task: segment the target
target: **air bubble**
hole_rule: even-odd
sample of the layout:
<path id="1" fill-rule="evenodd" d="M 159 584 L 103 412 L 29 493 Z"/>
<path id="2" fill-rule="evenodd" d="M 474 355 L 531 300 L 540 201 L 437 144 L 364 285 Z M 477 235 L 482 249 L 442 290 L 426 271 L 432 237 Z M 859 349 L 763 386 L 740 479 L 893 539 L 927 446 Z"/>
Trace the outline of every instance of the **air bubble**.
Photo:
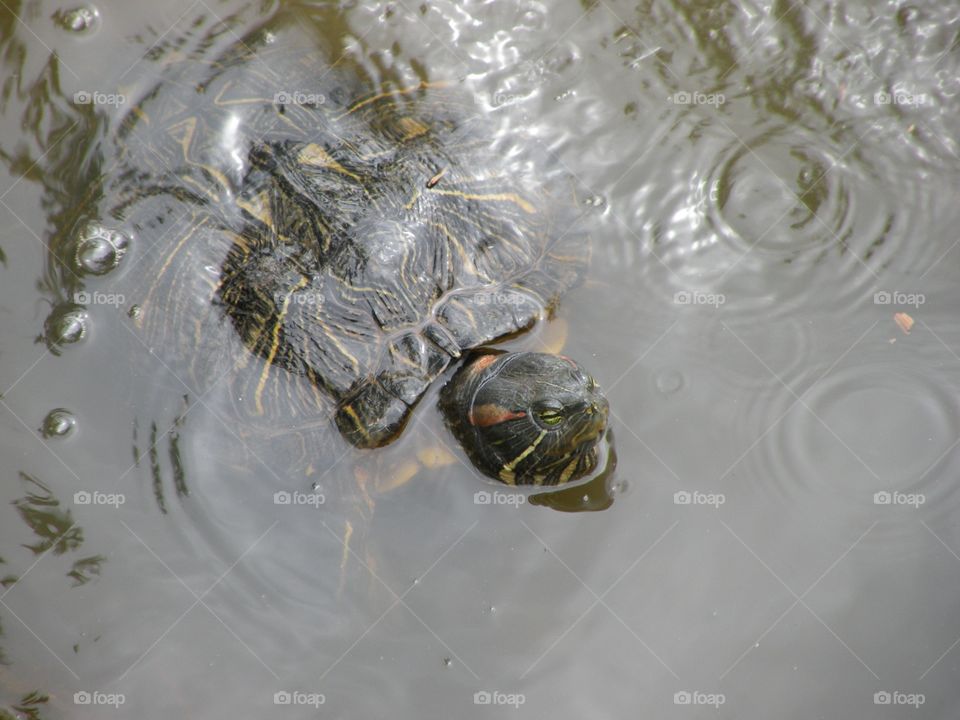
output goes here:
<path id="1" fill-rule="evenodd" d="M 677 392 L 683 385 L 683 376 L 676 370 L 670 369 L 662 372 L 657 376 L 656 381 L 657 388 L 662 394 L 667 395 Z"/>
<path id="2" fill-rule="evenodd" d="M 96 27 L 99 23 L 100 15 L 98 9 L 92 6 L 82 6 L 70 10 L 62 11 L 57 11 L 54 15 L 54 19 L 62 28 L 71 32 L 80 33 L 88 32 Z"/>
<path id="3" fill-rule="evenodd" d="M 97 223 L 89 223 L 83 227 L 78 236 L 75 257 L 75 264 L 79 272 L 96 275 L 102 275 L 114 269 L 119 263 L 126 251 L 130 241 L 124 234 L 117 230 L 105 227 Z"/>
<path id="4" fill-rule="evenodd" d="M 87 332 L 89 316 L 85 309 L 72 305 L 65 305 L 54 309 L 45 322 L 45 333 L 44 338 L 51 349 L 64 345 L 76 343 L 83 339 Z"/>
<path id="5" fill-rule="evenodd" d="M 76 425 L 76 419 L 70 411 L 62 408 L 58 408 L 49 412 L 43 421 L 40 431 L 44 438 L 60 437 L 64 437 L 70 434 Z"/>

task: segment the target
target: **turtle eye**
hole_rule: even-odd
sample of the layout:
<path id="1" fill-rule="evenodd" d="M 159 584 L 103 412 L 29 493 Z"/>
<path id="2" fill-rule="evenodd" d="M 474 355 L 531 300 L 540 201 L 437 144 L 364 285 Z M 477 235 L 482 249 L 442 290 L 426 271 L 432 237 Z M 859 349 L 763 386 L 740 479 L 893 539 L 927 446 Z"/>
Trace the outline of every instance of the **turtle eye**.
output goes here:
<path id="1" fill-rule="evenodd" d="M 564 417 L 560 413 L 550 410 L 542 411 L 539 415 L 539 419 L 545 424 L 549 426 L 555 426 L 561 423 Z"/>
<path id="2" fill-rule="evenodd" d="M 535 410 L 537 420 L 544 425 L 550 427 L 554 427 L 562 423 L 564 419 L 564 415 L 562 410 L 562 406 L 557 403 L 549 403 Z"/>

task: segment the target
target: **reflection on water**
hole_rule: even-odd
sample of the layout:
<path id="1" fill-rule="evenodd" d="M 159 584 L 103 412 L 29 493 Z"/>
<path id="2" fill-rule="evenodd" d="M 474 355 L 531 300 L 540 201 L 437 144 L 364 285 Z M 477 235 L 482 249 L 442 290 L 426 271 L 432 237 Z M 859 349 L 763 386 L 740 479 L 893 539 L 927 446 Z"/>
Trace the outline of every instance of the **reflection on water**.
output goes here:
<path id="1" fill-rule="evenodd" d="M 36 536 L 36 541 L 21 544 L 39 557 L 50 552 L 54 557 L 77 551 L 84 543 L 84 532 L 72 517 L 70 510 L 61 507 L 61 502 L 46 485 L 37 479 L 21 472 L 20 477 L 25 489 L 25 495 L 12 502 L 21 519 Z M 75 559 L 67 573 L 76 587 L 89 582 L 92 577 L 100 574 L 102 564 L 106 559 L 102 554 Z"/>
<path id="2" fill-rule="evenodd" d="M 23 563 L 21 576 L 10 573 L 4 575 L 0 581 L 0 603 L 21 627 L 25 623 L 7 602 L 16 604 L 16 597 L 6 598 L 21 580 L 46 556 L 73 558 L 84 544 L 84 531 L 61 501 L 45 483 L 21 471 L 18 491 L 24 493 L 11 503 L 22 521 L 32 534 L 32 537 L 21 532 L 22 525 L 5 527 L 7 541 L 19 540 L 19 546 L 31 552 L 33 558 L 16 558 Z M 8 704 L 9 708 L 0 708 L 0 718 L 18 719 L 23 718 L 40 719 L 51 700 L 50 695 L 35 687 L 46 673 L 35 673 L 31 676 L 22 674 L 0 646 L 0 667 L 0 681 L 0 689 L 3 693 L 3 702 Z M 100 575 L 107 558 L 102 554 L 74 558 L 65 571 L 73 588 L 85 585 Z M 53 706 L 60 714 L 67 710 L 62 703 L 54 702 Z M 0 625 L 0 644 L 4 641 L 3 625 Z M 0 564 L 6 565 L 7 561 L 0 557 Z M 79 650 L 75 644 L 74 653 Z M 14 551 L 13 556 L 21 554 Z"/>
<path id="3" fill-rule="evenodd" d="M 524 696 L 517 715 L 688 717 L 699 698 L 713 697 L 723 717 L 763 717 L 785 706 L 787 716 L 901 717 L 907 701 L 912 717 L 953 719 L 960 697 L 953 682 L 960 589 L 957 472 L 960 430 L 960 286 L 956 282 L 959 160 L 957 14 L 950 4 L 610 1 L 598 3 L 288 3 L 283 10 L 235 1 L 210 5 L 133 3 L 133 10 L 9 2 L 1 7 L 0 274 L 0 622 L 0 717 L 100 717 L 104 708 L 74 700 L 77 692 L 123 693 L 122 715 L 161 718 L 200 706 L 205 717 L 346 715 L 490 715 L 473 694 Z M 243 402 L 223 383 L 200 392 L 129 332 L 140 311 L 125 294 L 145 248 L 108 218 L 88 217 L 112 175 L 117 123 L 169 65 L 193 53 L 208 59 L 273 14 L 308 30 L 324 53 L 355 65 L 372 81 L 459 80 L 498 135 L 520 127 L 584 185 L 593 249 L 591 276 L 557 311 L 569 330 L 564 351 L 588 364 L 610 397 L 617 472 L 557 493 L 485 504 L 474 498 L 492 487 L 474 475 L 436 417 L 431 393 L 399 443 L 376 453 L 322 452 L 286 418 L 255 429 L 235 421 Z M 534 350 L 549 341 L 540 329 L 509 346 Z M 291 705 L 278 708 L 274 693 L 290 693 Z M 158 218 L 176 235 L 178 218 Z"/>

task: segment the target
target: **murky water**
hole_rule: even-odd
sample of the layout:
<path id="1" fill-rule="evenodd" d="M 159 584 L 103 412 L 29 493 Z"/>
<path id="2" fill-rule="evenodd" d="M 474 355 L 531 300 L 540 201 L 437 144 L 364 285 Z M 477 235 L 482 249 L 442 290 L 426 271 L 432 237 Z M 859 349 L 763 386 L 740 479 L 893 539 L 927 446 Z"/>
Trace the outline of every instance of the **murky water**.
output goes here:
<path id="1" fill-rule="evenodd" d="M 10 2 L 0 11 L 3 58 L 0 216 L 0 701 L 13 717 L 426 717 L 549 716 L 956 718 L 960 708 L 960 493 L 960 291 L 957 276 L 959 9 L 948 3 L 392 2 L 273 6 L 241 3 L 141 3 L 89 6 Z M 282 42 L 292 27 L 314 39 L 318 53 L 354 64 L 375 81 L 455 80 L 502 138 L 517 136 L 557 159 L 582 188 L 594 251 L 588 282 L 565 298 L 555 321 L 510 343 L 530 350 L 559 343 L 594 372 L 610 396 L 617 463 L 614 472 L 585 488 L 521 503 L 458 463 L 434 463 L 452 443 L 428 395 L 400 443 L 370 455 L 339 446 L 315 456 L 299 439 L 309 420 L 293 417 L 271 427 L 250 427 L 226 384 L 198 391 L 182 381 L 184 362 L 141 340 L 127 298 L 142 281 L 140 240 L 84 224 L 110 174 L 118 122 L 176 60 L 195 52 L 209 58 L 265 22 Z"/>

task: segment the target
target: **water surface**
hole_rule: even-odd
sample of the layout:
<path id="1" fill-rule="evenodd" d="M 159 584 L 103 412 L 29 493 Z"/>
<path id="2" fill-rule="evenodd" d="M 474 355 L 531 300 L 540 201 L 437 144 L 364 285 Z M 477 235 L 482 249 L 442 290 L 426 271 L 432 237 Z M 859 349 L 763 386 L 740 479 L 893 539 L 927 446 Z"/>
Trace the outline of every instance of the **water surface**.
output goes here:
<path id="1" fill-rule="evenodd" d="M 312 717 L 557 716 L 955 718 L 960 707 L 960 532 L 957 527 L 960 426 L 960 291 L 957 284 L 959 11 L 948 3 L 604 2 L 135 3 L 91 6 L 9 2 L 1 12 L 0 227 L 0 701 L 14 717 Z M 140 341 L 120 290 L 136 276 L 137 237 L 117 264 L 95 236 L 78 257 L 78 226 L 109 174 L 116 126 L 131 105 L 155 87 L 167 63 L 195 52 L 212 58 L 227 43 L 262 25 L 301 28 L 331 60 L 344 59 L 375 80 L 458 82 L 501 139 L 522 137 L 577 180 L 593 246 L 588 282 L 565 298 L 553 322 L 510 344 L 537 350 L 565 335 L 564 351 L 590 367 L 610 396 L 618 466 L 599 484 L 554 502 L 482 503 L 475 493 L 495 491 L 460 461 L 430 468 L 429 454 L 452 444 L 428 396 L 401 442 L 370 458 L 344 448 L 305 472 L 284 428 L 247 430 L 227 385 L 197 393 L 163 351 Z M 322 503 L 276 504 L 277 491 L 324 498 Z M 410 480 L 388 491 L 381 486 L 398 474 Z"/>

